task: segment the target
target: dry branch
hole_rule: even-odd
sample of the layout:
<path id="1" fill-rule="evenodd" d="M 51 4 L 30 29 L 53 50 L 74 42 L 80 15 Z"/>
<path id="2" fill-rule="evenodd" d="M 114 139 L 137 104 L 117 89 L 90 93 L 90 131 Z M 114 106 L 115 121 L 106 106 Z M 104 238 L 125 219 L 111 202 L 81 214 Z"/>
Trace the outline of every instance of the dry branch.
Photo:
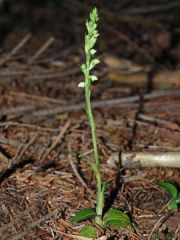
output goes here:
<path id="1" fill-rule="evenodd" d="M 17 240 L 22 238 L 28 234 L 29 234 L 29 233 L 34 227 L 38 227 L 39 224 L 41 224 L 46 221 L 52 217 L 56 216 L 60 210 L 61 209 L 54 209 L 54 210 L 46 215 L 45 215 L 38 219 L 29 223 L 25 231 L 21 232 L 17 235 L 10 239 L 13 240 Z"/>
<path id="2" fill-rule="evenodd" d="M 146 72 L 128 73 L 119 72 L 110 70 L 108 74 L 108 78 L 111 80 L 123 85 L 130 86 L 141 87 L 145 87 L 147 86 L 147 82 L 148 76 Z M 180 80 L 179 82 L 180 76 L 180 71 L 163 71 L 158 73 L 154 76 L 152 84 L 153 84 L 153 88 L 158 89 L 162 89 L 162 88 L 166 89 L 171 88 L 176 88 L 180 87 Z"/>
<path id="3" fill-rule="evenodd" d="M 135 96 L 126 97 L 122 98 L 106 100 L 94 101 L 92 101 L 92 106 L 93 108 L 102 107 L 107 106 L 105 107 L 112 106 L 116 106 L 114 105 L 123 106 L 127 106 L 127 104 L 131 104 L 135 102 L 138 102 L 140 99 L 139 95 L 135 95 Z M 53 108 L 49 110 L 44 110 L 34 111 L 32 115 L 37 116 L 45 117 L 47 116 L 59 114 L 64 112 L 75 111 L 80 110 L 85 108 L 85 104 L 83 103 L 78 103 L 80 104 L 75 104 L 69 105 Z M 176 90 L 159 91 L 155 91 L 149 94 L 145 94 L 143 98 L 144 100 L 148 100 L 171 95 L 175 96 L 179 96 L 180 92 L 180 88 Z"/>
<path id="4" fill-rule="evenodd" d="M 4 64 L 7 60 L 8 60 L 20 50 L 28 41 L 31 37 L 31 34 L 28 34 L 17 44 L 7 56 L 5 56 L 5 58 L 0 61 L 0 65 Z"/>
<path id="5" fill-rule="evenodd" d="M 22 161 L 23 161 L 22 158 L 23 156 L 29 149 L 34 143 L 38 136 L 39 135 L 35 135 L 26 143 L 22 143 L 17 146 L 18 148 L 15 155 L 12 159 L 1 159 L 2 161 L 0 169 L 0 177 L 2 177 L 3 173 L 8 170 L 13 168 L 14 166 L 18 164 Z"/>
<path id="6" fill-rule="evenodd" d="M 54 42 L 55 38 L 54 37 L 50 37 L 45 43 L 46 44 L 42 45 L 40 49 L 29 59 L 28 63 L 31 64 L 32 64 L 32 62 L 36 60 L 38 58 L 39 58 L 40 55 L 46 50 L 47 50 L 48 47 Z"/>
<path id="7" fill-rule="evenodd" d="M 134 152 L 130 151 L 132 152 L 127 152 L 115 153 L 109 157 L 107 162 L 109 166 L 114 166 L 118 164 L 125 168 L 132 168 L 151 167 L 165 167 L 180 168 L 180 151 L 166 152 L 146 152 L 148 151 L 142 152 Z"/>
<path id="8" fill-rule="evenodd" d="M 166 4 L 160 4 L 162 5 L 158 4 L 160 5 L 149 6 L 145 8 L 135 8 L 129 9 L 124 11 L 125 16 L 126 14 L 131 15 L 131 14 L 134 15 L 146 14 L 151 13 L 152 15 L 152 13 L 165 11 L 175 9 L 179 7 L 180 7 L 180 2 L 178 1 L 173 1 L 175 2 L 170 2 Z"/>
<path id="9" fill-rule="evenodd" d="M 69 119 L 61 130 L 56 140 L 55 141 L 42 157 L 40 160 L 41 164 L 43 162 L 52 151 L 58 144 L 60 144 L 64 136 L 64 135 L 69 127 L 71 122 L 70 121 Z"/>

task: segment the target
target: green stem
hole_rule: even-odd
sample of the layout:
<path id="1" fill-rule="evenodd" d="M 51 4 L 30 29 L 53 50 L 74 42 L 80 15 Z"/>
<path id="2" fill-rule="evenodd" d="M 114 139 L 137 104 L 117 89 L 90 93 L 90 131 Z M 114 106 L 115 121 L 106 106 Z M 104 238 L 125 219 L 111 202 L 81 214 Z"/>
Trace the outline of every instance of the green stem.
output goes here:
<path id="1" fill-rule="evenodd" d="M 92 140 L 94 154 L 94 158 L 93 171 L 94 171 L 97 182 L 97 200 L 96 211 L 97 215 L 96 220 L 97 223 L 102 226 L 102 218 L 104 203 L 104 190 L 102 188 L 102 179 L 101 174 L 99 170 L 99 157 L 97 145 L 96 130 L 95 122 L 94 119 L 92 111 L 91 103 L 90 99 L 91 87 L 91 82 L 89 79 L 89 75 L 90 75 L 89 71 L 90 61 L 90 53 L 88 53 L 86 57 L 86 63 L 87 69 L 85 75 L 85 83 L 86 81 L 85 88 L 85 92 L 86 108 L 88 119 L 91 128 Z"/>

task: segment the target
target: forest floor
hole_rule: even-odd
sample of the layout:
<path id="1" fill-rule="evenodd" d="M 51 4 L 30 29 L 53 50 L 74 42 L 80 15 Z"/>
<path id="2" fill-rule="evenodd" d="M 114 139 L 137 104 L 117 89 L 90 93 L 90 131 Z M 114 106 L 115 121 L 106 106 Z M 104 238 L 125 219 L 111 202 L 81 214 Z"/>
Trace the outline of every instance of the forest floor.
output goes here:
<path id="1" fill-rule="evenodd" d="M 94 207 L 96 202 L 96 182 L 91 169 L 86 160 L 92 159 L 93 155 L 90 130 L 84 107 L 84 92 L 76 86 L 83 78 L 79 66 L 84 60 L 83 41 L 85 28 L 84 23 L 93 4 L 86 4 L 76 1 L 62 1 L 61 6 L 48 3 L 44 6 L 28 6 L 22 1 L 13 1 L 0 16 L 0 30 L 2 34 L 0 41 L 0 180 L 0 239 L 74 239 L 74 235 L 78 235 L 79 229 L 86 224 L 72 225 L 71 220 L 77 210 L 86 207 Z M 104 179 L 108 184 L 106 196 L 106 209 L 112 207 L 124 210 L 128 213 L 135 227 L 135 231 L 124 228 L 120 229 L 101 229 L 97 226 L 99 237 L 107 236 L 103 239 L 118 239 L 177 240 L 180 233 L 180 215 L 178 211 L 172 212 L 168 211 L 166 206 L 170 199 L 169 195 L 156 184 L 155 179 L 179 185 L 180 175 L 178 168 L 159 167 L 137 168 L 128 168 L 121 166 L 112 166 L 108 164 L 109 157 L 118 152 L 130 151 L 167 152 L 180 151 L 180 49 L 179 8 L 178 1 L 174 2 L 164 1 L 164 5 L 158 5 L 158 1 L 148 1 L 144 5 L 139 1 L 134 5 L 127 5 L 127 1 L 121 1 L 117 5 L 98 3 L 100 18 L 99 30 L 101 34 L 97 44 L 98 54 L 101 61 L 95 72 L 99 79 L 93 86 L 92 93 L 93 110 L 96 122 L 101 171 Z"/>

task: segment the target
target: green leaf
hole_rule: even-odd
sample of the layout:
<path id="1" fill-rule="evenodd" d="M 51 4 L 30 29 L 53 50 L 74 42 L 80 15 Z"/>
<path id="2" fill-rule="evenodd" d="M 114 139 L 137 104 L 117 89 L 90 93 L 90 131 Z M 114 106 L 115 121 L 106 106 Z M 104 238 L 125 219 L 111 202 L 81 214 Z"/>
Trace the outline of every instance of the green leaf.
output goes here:
<path id="1" fill-rule="evenodd" d="M 180 192 L 179 192 L 175 200 L 178 205 L 180 202 Z"/>
<path id="2" fill-rule="evenodd" d="M 89 34 L 90 31 L 90 25 L 88 19 L 86 22 L 86 27 L 88 31 Z"/>
<path id="3" fill-rule="evenodd" d="M 178 210 L 178 207 L 176 201 L 175 202 L 174 200 L 170 202 L 167 207 L 169 210 Z"/>
<path id="4" fill-rule="evenodd" d="M 76 214 L 72 219 L 72 223 L 75 224 L 82 221 L 87 219 L 94 218 L 96 215 L 96 213 L 94 209 L 90 208 L 85 208 L 87 209 L 82 209 L 78 212 Z"/>
<path id="5" fill-rule="evenodd" d="M 167 182 L 163 182 L 158 180 L 158 181 L 155 182 L 161 187 L 161 188 L 165 190 L 170 194 L 173 199 L 176 199 L 178 192 L 177 193 L 177 188 L 172 184 Z"/>
<path id="6" fill-rule="evenodd" d="M 105 192 L 107 187 L 107 183 L 105 182 L 104 181 L 101 185 L 101 192 Z"/>
<path id="7" fill-rule="evenodd" d="M 115 227 L 131 227 L 132 229 L 132 224 L 130 219 L 127 214 L 122 211 L 115 209 L 110 209 L 107 213 L 107 215 L 104 222 L 105 225 L 109 225 Z"/>
<path id="8" fill-rule="evenodd" d="M 93 21 L 97 21 L 98 19 L 98 12 L 96 7 L 94 8 L 93 9 L 91 13 L 90 11 L 90 19 Z"/>
<path id="9" fill-rule="evenodd" d="M 92 238 L 94 239 L 97 238 L 97 232 L 95 227 L 88 225 L 84 227 L 80 230 L 80 236 Z"/>
<path id="10" fill-rule="evenodd" d="M 97 38 L 94 34 L 90 39 L 88 43 L 89 50 L 90 48 L 91 50 L 94 46 L 97 40 Z"/>

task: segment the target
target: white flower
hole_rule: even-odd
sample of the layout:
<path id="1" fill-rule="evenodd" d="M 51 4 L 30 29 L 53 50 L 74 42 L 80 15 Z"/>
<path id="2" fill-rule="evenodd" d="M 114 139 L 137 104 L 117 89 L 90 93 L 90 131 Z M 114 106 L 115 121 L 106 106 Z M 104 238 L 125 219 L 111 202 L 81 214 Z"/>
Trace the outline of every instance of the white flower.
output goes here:
<path id="1" fill-rule="evenodd" d="M 85 82 L 80 82 L 78 85 L 78 87 L 84 88 L 85 86 Z"/>
<path id="2" fill-rule="evenodd" d="M 97 51 L 95 49 L 91 49 L 90 52 L 93 56 Z"/>
<path id="3" fill-rule="evenodd" d="M 98 80 L 97 76 L 93 75 L 90 76 L 90 77 L 92 81 L 94 81 Z"/>

